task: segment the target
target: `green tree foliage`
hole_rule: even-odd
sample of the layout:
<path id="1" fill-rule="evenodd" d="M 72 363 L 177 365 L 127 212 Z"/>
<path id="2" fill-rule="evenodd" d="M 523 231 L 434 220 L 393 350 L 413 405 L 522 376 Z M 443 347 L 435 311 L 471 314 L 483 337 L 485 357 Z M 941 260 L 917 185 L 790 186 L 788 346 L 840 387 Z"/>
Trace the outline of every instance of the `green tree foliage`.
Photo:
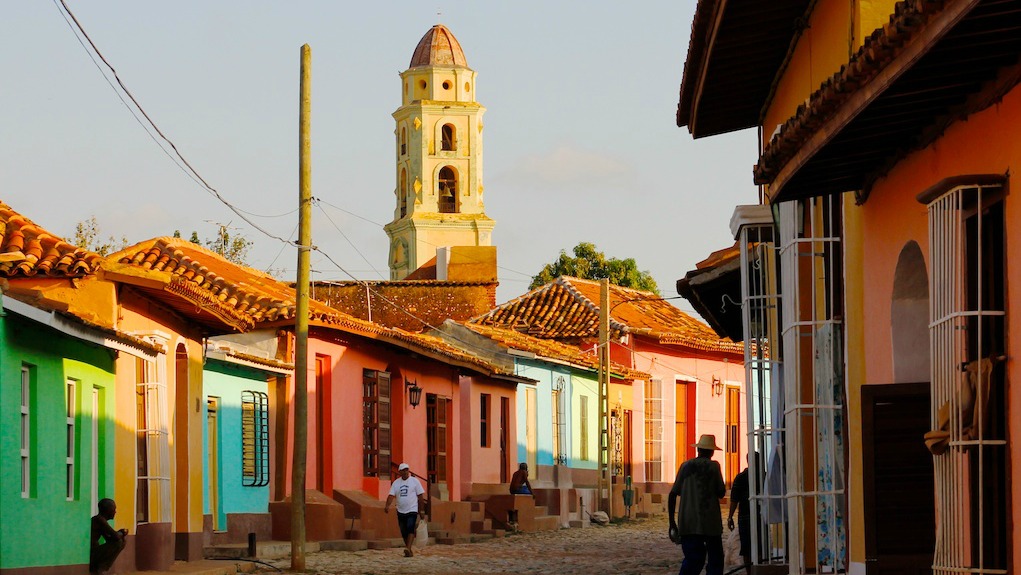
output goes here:
<path id="1" fill-rule="evenodd" d="M 561 250 L 558 258 L 553 262 L 545 265 L 536 276 L 533 276 L 529 290 L 551 282 L 560 276 L 571 276 L 593 280 L 608 279 L 611 284 L 660 294 L 658 287 L 649 272 L 639 270 L 633 258 L 622 259 L 608 258 L 591 243 L 583 241 L 573 248 L 573 256 L 568 255 L 565 250 Z"/>
<path id="2" fill-rule="evenodd" d="M 235 264 L 242 265 L 247 265 L 247 254 L 254 242 L 241 235 L 232 235 L 229 230 L 229 224 L 218 224 L 216 236 L 203 242 L 196 231 L 192 231 L 188 241 L 192 243 L 204 246 Z M 182 238 L 181 230 L 174 230 L 173 238 Z"/>
<path id="3" fill-rule="evenodd" d="M 99 225 L 95 216 L 90 216 L 89 218 L 76 224 L 74 233 L 70 241 L 74 245 L 105 256 L 115 252 L 128 246 L 128 241 L 125 236 L 119 240 L 112 236 L 105 241 L 100 240 L 101 234 Z"/>

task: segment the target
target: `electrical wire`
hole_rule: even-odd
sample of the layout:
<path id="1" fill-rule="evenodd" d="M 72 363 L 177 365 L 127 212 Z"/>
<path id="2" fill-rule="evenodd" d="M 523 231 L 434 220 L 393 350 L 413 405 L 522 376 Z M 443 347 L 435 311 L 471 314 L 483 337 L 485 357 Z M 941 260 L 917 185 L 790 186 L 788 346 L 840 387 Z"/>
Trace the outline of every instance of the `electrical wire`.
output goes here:
<path id="1" fill-rule="evenodd" d="M 313 202 L 320 210 L 334 228 L 351 246 L 372 270 L 379 276 L 381 280 L 385 280 L 381 272 L 375 268 L 372 263 L 361 251 L 357 246 L 332 219 L 327 212 L 323 209 L 321 204 L 317 199 L 313 198 Z"/>
<path id="2" fill-rule="evenodd" d="M 116 70 L 97 47 L 64 0 L 53 0 L 59 2 L 64 11 L 71 20 L 74 24 L 72 31 L 76 28 L 89 44 L 95 54 L 109 70 L 117 84 L 129 99 L 151 128 L 170 148 L 179 161 L 174 163 L 220 202 L 259 232 L 268 237 L 290 245 L 294 243 L 266 230 L 248 218 L 245 211 L 240 209 L 224 198 L 219 191 L 211 186 L 180 152 L 175 144 L 160 129 L 126 86 L 119 76 Z M 161 143 L 159 148 L 169 155 L 167 150 Z M 107 75 L 103 73 L 104 78 L 109 82 Z M 156 138 L 146 129 L 150 137 Z M 131 111 L 138 121 L 142 121 Z M 99 66 L 92 57 L 90 52 L 90 58 Z M 126 107 L 128 104 L 121 98 Z"/>

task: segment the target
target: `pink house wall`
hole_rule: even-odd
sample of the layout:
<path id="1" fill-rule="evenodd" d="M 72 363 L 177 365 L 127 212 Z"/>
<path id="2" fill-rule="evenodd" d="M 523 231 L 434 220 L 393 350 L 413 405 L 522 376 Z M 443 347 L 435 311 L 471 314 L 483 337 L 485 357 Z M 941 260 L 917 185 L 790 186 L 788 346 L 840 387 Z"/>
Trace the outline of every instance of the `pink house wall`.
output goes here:
<path id="1" fill-rule="evenodd" d="M 515 402 L 516 386 L 508 382 L 499 383 L 484 377 L 461 376 L 460 401 L 461 410 L 458 417 L 463 421 L 461 444 L 462 494 L 470 494 L 472 483 L 500 483 L 500 412 L 501 398 L 507 398 L 511 409 L 508 436 L 513 440 L 516 436 L 513 417 Z M 490 394 L 489 417 L 489 439 L 488 446 L 482 446 L 481 429 L 481 394 Z M 515 471 L 511 468 L 512 446 L 508 446 L 505 456 L 509 472 Z"/>

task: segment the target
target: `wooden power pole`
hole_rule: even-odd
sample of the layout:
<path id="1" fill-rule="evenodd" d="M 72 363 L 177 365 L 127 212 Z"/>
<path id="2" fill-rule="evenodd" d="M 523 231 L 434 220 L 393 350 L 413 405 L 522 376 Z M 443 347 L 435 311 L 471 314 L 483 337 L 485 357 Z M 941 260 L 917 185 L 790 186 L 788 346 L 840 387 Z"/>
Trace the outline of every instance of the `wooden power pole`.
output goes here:
<path id="1" fill-rule="evenodd" d="M 311 82 L 311 48 L 306 44 L 301 47 L 299 118 L 299 232 L 297 266 L 295 326 L 295 353 L 294 434 L 291 491 L 292 514 L 291 519 L 291 537 L 292 571 L 305 571 L 305 493 L 308 433 L 308 396 L 307 392 L 309 299 L 311 234 L 311 165 L 310 142 Z"/>
<path id="2" fill-rule="evenodd" d="M 599 348 L 598 409 L 599 432 L 598 455 L 598 485 L 597 490 L 598 504 L 612 519 L 612 484 L 609 469 L 609 459 L 608 398 L 610 373 L 609 334 L 609 281 L 604 278 L 600 282 Z M 604 488 L 609 491 L 604 504 L 603 498 L 603 492 Z"/>

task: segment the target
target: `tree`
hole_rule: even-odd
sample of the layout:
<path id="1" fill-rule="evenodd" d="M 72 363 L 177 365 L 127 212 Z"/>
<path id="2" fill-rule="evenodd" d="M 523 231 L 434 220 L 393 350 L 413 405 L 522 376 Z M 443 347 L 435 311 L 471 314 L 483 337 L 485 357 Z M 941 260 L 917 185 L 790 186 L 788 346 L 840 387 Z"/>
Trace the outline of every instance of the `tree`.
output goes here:
<path id="1" fill-rule="evenodd" d="M 128 241 L 125 236 L 118 240 L 111 235 L 105 243 L 99 240 L 101 234 L 99 225 L 94 215 L 87 219 L 76 224 L 74 233 L 70 243 L 74 245 L 99 254 L 104 257 L 109 254 L 124 248 L 128 246 Z"/>
<path id="2" fill-rule="evenodd" d="M 192 231 L 189 240 L 192 243 L 205 246 L 233 263 L 240 265 L 247 265 L 246 258 L 249 250 L 254 242 L 241 235 L 230 235 L 228 224 L 218 224 L 216 237 L 203 242 L 196 231 Z M 182 238 L 180 230 L 174 230 L 173 238 Z"/>
<path id="3" fill-rule="evenodd" d="M 533 289 L 551 282 L 560 276 L 571 276 L 593 280 L 608 279 L 611 284 L 655 293 L 659 294 L 658 286 L 649 272 L 639 270 L 633 258 L 622 259 L 608 258 L 591 243 L 582 242 L 573 248 L 574 257 L 567 254 L 565 250 L 561 250 L 558 258 L 553 262 L 544 266 L 537 275 L 533 276 L 529 289 Z"/>

